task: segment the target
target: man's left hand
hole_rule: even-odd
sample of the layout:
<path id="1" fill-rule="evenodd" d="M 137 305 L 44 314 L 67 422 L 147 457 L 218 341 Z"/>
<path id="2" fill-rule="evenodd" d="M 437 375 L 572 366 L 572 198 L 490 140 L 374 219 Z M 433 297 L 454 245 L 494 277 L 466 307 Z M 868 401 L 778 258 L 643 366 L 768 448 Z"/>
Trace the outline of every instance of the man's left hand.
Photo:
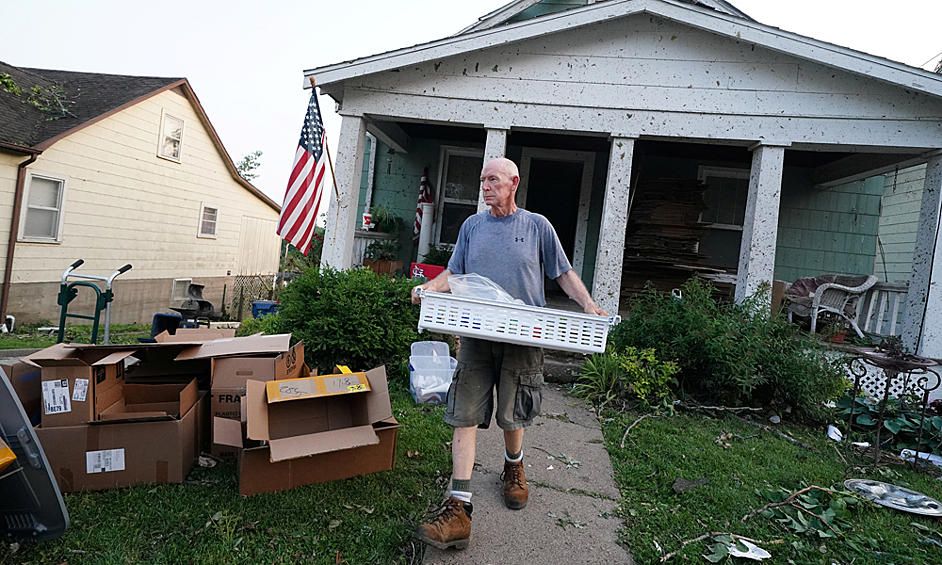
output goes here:
<path id="1" fill-rule="evenodd" d="M 586 307 L 585 308 L 585 313 L 595 315 L 608 317 L 609 315 L 605 310 L 599 307 L 593 303 Z"/>

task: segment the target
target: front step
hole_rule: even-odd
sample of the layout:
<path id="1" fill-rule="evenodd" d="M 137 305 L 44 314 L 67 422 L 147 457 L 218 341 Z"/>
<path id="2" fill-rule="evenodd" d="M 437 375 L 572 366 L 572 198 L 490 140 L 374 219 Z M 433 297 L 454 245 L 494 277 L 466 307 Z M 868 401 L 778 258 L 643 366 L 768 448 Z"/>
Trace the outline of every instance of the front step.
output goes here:
<path id="1" fill-rule="evenodd" d="M 582 365 L 587 356 L 581 354 L 564 352 L 544 349 L 544 381 L 550 383 L 569 384 L 573 383 L 577 380 L 581 370 Z"/>

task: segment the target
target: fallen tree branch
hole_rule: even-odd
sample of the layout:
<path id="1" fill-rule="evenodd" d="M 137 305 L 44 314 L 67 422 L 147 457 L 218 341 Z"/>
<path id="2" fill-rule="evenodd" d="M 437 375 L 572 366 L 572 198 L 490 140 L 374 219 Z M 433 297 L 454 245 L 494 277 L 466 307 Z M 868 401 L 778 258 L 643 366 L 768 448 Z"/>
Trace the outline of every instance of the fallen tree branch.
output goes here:
<path id="1" fill-rule="evenodd" d="M 735 416 L 740 420 L 750 425 L 761 429 L 797 445 L 800 447 L 810 451 L 816 453 L 813 448 L 783 433 L 773 429 L 766 425 L 755 423 L 738 416 Z"/>
<path id="2" fill-rule="evenodd" d="M 677 402 L 674 406 L 690 410 L 699 410 L 722 411 L 737 413 L 742 412 L 761 412 L 764 408 L 742 407 L 709 406 L 707 406 L 696 404 L 686 404 L 682 402 Z"/>
<path id="3" fill-rule="evenodd" d="M 645 414 L 639 418 L 627 428 L 621 440 L 620 445 L 621 448 L 624 448 L 625 442 L 628 435 L 631 429 L 636 425 L 646 418 L 651 417 L 658 417 L 651 414 Z"/>
<path id="4" fill-rule="evenodd" d="M 775 503 L 770 503 L 748 514 L 741 518 L 740 522 L 744 522 L 768 509 L 774 508 L 786 505 L 790 505 L 795 497 L 811 490 L 818 490 L 829 493 L 833 493 L 832 490 L 812 485 L 813 486 L 806 487 L 795 492 L 790 495 L 783 501 Z"/>
<path id="5" fill-rule="evenodd" d="M 777 540 L 769 542 L 765 542 L 742 536 L 728 532 L 711 532 L 695 538 L 683 541 L 680 548 L 673 552 L 668 553 L 662 556 L 660 560 L 662 563 L 670 559 L 679 553 L 686 545 L 707 539 L 708 538 L 723 535 L 727 535 L 735 539 L 747 541 L 756 545 L 771 544 L 775 544 L 782 543 L 782 540 Z"/>

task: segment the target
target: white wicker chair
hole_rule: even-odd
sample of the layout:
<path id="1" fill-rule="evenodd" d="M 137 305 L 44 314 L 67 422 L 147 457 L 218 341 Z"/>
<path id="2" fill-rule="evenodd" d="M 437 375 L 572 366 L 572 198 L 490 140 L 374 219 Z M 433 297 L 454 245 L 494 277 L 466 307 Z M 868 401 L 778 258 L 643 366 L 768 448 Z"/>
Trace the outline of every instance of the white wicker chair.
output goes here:
<path id="1" fill-rule="evenodd" d="M 824 275 L 812 278 L 800 279 L 793 284 L 788 293 L 788 318 L 791 322 L 794 316 L 810 318 L 811 332 L 815 333 L 818 316 L 824 313 L 832 313 L 846 319 L 859 337 L 865 336 L 856 322 L 856 309 L 863 294 L 877 282 L 877 277 L 870 275 Z"/>

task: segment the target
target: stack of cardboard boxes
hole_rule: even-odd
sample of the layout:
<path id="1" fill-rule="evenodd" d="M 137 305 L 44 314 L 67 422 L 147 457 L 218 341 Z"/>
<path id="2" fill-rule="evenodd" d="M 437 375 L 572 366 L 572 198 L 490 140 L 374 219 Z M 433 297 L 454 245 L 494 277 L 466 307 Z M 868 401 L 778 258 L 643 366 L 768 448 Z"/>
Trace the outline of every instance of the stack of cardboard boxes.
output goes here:
<path id="1" fill-rule="evenodd" d="M 351 375 L 312 376 L 304 363 L 303 343 L 291 344 L 291 334 L 237 338 L 212 330 L 179 330 L 176 335 L 158 335 L 157 343 L 120 346 L 56 345 L 24 358 L 25 362 L 3 366 L 28 414 L 38 413 L 37 434 L 63 492 L 104 489 L 139 484 L 181 483 L 201 453 L 211 450 L 216 457 L 237 459 L 242 495 L 273 491 L 391 469 L 393 465 L 398 425 L 392 417 L 384 368 Z M 308 390 L 286 401 L 272 400 L 272 393 Z"/>

